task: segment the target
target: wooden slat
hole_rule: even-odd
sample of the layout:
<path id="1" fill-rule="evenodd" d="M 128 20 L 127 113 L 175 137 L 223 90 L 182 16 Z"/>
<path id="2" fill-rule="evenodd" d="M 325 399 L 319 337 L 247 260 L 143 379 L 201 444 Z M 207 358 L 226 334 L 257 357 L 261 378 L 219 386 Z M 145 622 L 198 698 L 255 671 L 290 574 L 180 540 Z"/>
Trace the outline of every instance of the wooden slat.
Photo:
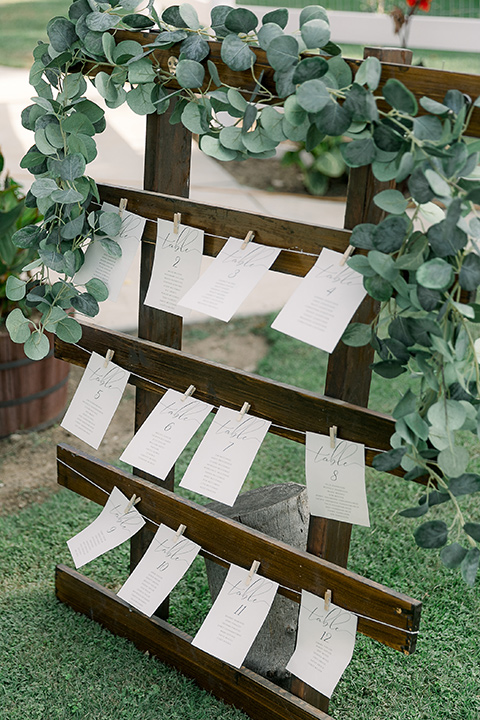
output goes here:
<path id="1" fill-rule="evenodd" d="M 351 232 L 347 230 L 313 225 L 213 205 L 173 196 L 107 185 L 99 185 L 101 200 L 118 205 L 121 196 L 128 199 L 128 209 L 154 222 L 147 222 L 143 238 L 144 243 L 156 243 L 156 218 L 172 220 L 175 212 L 182 213 L 182 222 L 206 231 L 204 254 L 216 257 L 229 236 L 244 237 L 250 229 L 255 232 L 255 242 L 266 245 L 283 249 L 273 266 L 273 270 L 303 277 L 314 264 L 322 248 L 326 247 L 341 252 L 348 246 Z"/>
<path id="2" fill-rule="evenodd" d="M 74 610 L 97 622 L 115 634 L 130 639 L 140 651 L 147 651 L 165 663 L 174 667 L 195 680 L 201 687 L 227 703 L 244 711 L 254 720 L 332 720 L 331 716 L 326 714 L 246 668 L 237 669 L 192 646 L 190 636 L 156 617 L 150 618 L 132 609 L 113 593 L 66 566 L 60 565 L 56 569 L 56 595 L 59 601 L 67 604 Z"/>
<path id="3" fill-rule="evenodd" d="M 108 349 L 115 350 L 115 362 L 136 375 L 130 376 L 130 382 L 135 386 L 153 390 L 162 396 L 166 387 L 184 392 L 191 383 L 196 387 L 195 397 L 218 406 L 241 408 L 245 401 L 251 404 L 251 412 L 256 416 L 271 420 L 275 426 L 272 430 L 284 437 L 303 442 L 305 431 L 328 434 L 330 426 L 337 425 L 339 437 L 350 441 L 361 442 L 378 450 L 390 450 L 389 440 L 394 430 L 394 422 L 388 416 L 335 399 L 310 392 L 239 370 L 234 369 L 121 333 L 82 323 L 83 332 L 79 347 L 55 338 L 55 355 L 61 359 L 85 367 L 90 356 L 85 350 L 105 355 Z M 156 387 L 150 383 L 159 383 L 164 387 Z M 367 460 L 371 461 L 373 456 L 367 453 Z"/>
<path id="4" fill-rule="evenodd" d="M 306 552 L 300 551 L 185 499 L 148 481 L 129 474 L 66 445 L 60 445 L 57 450 L 58 462 L 58 483 L 104 506 L 111 489 L 116 485 L 128 498 L 134 493 L 142 499 L 137 508 L 148 520 L 158 524 L 163 523 L 176 528 L 181 523 L 186 525 L 186 537 L 199 544 L 205 552 L 244 567 L 250 567 L 253 558 L 261 560 L 261 574 L 273 580 L 293 592 L 283 589 L 282 593 L 298 601 L 298 594 L 303 589 L 321 596 L 330 588 L 335 603 L 359 616 L 358 627 L 359 631 L 389 646 L 407 653 L 413 652 L 420 619 L 421 603 Z"/>
<path id="5" fill-rule="evenodd" d="M 399 79 L 419 98 L 425 95 L 441 102 L 449 89 L 457 89 L 475 99 L 480 95 L 480 81 L 478 75 L 391 63 L 382 63 L 382 75 L 377 93 L 380 94 L 386 81 L 391 78 Z M 222 82 L 250 93 L 255 89 L 255 82 L 250 71 L 234 72 L 223 63 L 220 56 L 221 43 L 212 42 L 209 58 L 216 65 Z M 273 70 L 267 62 L 266 52 L 258 48 L 252 48 L 257 57 L 254 70 L 257 79 L 263 70 L 262 84 L 275 95 L 276 89 L 273 77 Z M 155 41 L 155 33 L 118 31 L 115 34 L 117 40 L 126 39 L 133 39 L 144 45 Z M 178 57 L 179 47 L 166 50 L 155 50 L 155 56 L 164 70 L 168 70 L 168 58 L 173 55 Z M 475 108 L 469 128 L 469 134 L 480 137 L 480 108 Z M 362 61 L 346 59 L 354 74 Z M 108 67 L 98 66 L 88 73 L 94 74 L 100 70 L 108 71 Z M 208 82 L 209 74 L 207 69 L 206 77 Z M 202 62 L 206 66 L 206 59 Z"/>

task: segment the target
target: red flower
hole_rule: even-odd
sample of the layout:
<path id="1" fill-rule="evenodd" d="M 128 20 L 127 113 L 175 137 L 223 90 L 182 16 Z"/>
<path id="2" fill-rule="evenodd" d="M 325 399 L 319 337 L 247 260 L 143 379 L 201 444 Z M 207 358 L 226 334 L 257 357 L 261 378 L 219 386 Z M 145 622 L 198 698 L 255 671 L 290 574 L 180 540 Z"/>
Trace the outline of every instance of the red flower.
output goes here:
<path id="1" fill-rule="evenodd" d="M 406 0 L 407 5 L 411 7 L 419 6 L 418 7 L 418 9 L 428 12 L 430 10 L 431 2 L 433 0 Z"/>

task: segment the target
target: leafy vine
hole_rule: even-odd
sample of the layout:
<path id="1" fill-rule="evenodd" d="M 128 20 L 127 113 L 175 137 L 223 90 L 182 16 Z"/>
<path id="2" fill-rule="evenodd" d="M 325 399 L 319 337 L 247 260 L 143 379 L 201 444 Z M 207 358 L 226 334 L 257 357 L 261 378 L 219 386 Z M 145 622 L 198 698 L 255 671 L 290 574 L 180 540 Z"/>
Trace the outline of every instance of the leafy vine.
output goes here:
<path id="1" fill-rule="evenodd" d="M 54 17 L 47 26 L 49 42 L 36 45 L 30 80 L 37 94 L 22 114 L 23 126 L 35 133 L 35 142 L 20 163 L 35 176 L 26 200 L 27 207 L 37 208 L 44 218 L 40 225 L 23 227 L 13 238 L 17 247 L 35 249 L 39 257 L 23 269 L 29 275 L 8 278 L 7 296 L 39 311 L 37 322 L 16 307 L 5 323 L 14 342 L 24 343 L 26 355 L 37 360 L 47 355 L 49 343 L 44 331 L 54 332 L 65 342 L 79 342 L 82 328 L 67 310 L 94 316 L 109 293 L 103 282 L 93 278 L 80 287 L 74 279 L 94 238 L 114 258 L 122 253 L 116 240 L 122 223 L 118 213 L 90 209 L 92 199 L 100 201 L 95 181 L 84 173 L 97 152 L 94 136 L 105 129 L 104 110 L 84 96 L 89 76 L 110 109 L 125 103 L 137 114 L 165 113 L 175 98 L 172 119 L 198 135 L 201 150 L 222 161 L 273 156 L 279 143 L 287 139 L 304 142 L 308 151 L 318 145 L 326 135 L 345 138 L 341 153 L 349 168 L 370 165 L 376 179 L 406 184 L 406 194 L 392 188 L 376 195 L 373 202 L 388 214 L 378 225 L 360 224 L 352 231 L 351 244 L 366 251 L 350 258 L 348 264 L 363 275 L 366 292 L 381 303 L 381 310 L 372 325 L 350 324 L 342 340 L 353 347 L 371 343 L 379 356 L 372 369 L 390 379 L 408 371 L 418 378 L 419 392 L 407 390 L 394 409 L 395 427 L 391 451 L 376 456 L 374 466 L 383 471 L 402 466 L 407 480 L 427 475 L 427 487 L 417 506 L 402 512 L 407 517 L 422 517 L 434 506 L 449 502 L 455 513 L 450 528 L 441 518 L 422 523 L 414 533 L 418 546 L 441 549 L 441 559 L 448 568 L 459 567 L 466 582 L 473 586 L 480 559 L 480 523 L 467 521 L 458 498 L 480 490 L 480 475 L 468 471 L 471 459 L 464 432 L 480 433 L 480 379 L 474 327 L 480 320 L 480 307 L 469 296 L 480 284 L 480 219 L 477 206 L 480 202 L 479 143 L 465 140 L 472 113 L 480 102 L 450 89 L 442 102 L 423 96 L 419 101 L 398 79 L 389 79 L 378 94 L 382 66 L 374 56 L 365 60 L 354 75 L 331 38 L 327 12 L 318 5 L 306 7 L 300 12 L 299 31 L 287 33 L 288 10 L 269 11 L 260 21 L 249 9 L 218 5 L 212 9 L 210 28 L 202 26 L 192 5 L 171 6 L 158 17 L 151 0 L 141 13 L 135 12 L 138 0 L 74 0 L 67 17 Z M 256 86 L 251 98 L 223 81 L 209 57 L 212 39 L 221 42 L 221 59 L 232 71 L 251 73 Z M 265 87 L 255 65 L 257 47 L 263 48 L 274 71 L 275 94 Z M 144 45 L 132 39 L 116 39 L 118 29 L 150 30 L 156 27 L 152 42 Z M 175 46 L 180 52 L 162 67 L 154 51 Z"/>

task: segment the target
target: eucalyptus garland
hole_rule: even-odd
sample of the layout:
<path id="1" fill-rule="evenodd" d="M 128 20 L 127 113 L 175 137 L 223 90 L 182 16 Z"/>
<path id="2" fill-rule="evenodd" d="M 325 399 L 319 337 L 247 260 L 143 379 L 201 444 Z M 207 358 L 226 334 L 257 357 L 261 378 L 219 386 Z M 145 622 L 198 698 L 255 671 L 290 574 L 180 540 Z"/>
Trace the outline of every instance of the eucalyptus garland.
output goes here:
<path id="1" fill-rule="evenodd" d="M 136 114 L 166 113 L 172 99 L 177 98 L 171 118 L 199 136 L 201 151 L 222 161 L 272 157 L 279 143 L 287 139 L 304 142 L 307 150 L 315 148 L 326 135 L 346 138 L 340 149 L 348 167 L 370 165 L 377 180 L 403 182 L 409 191 L 384 190 L 373 201 L 388 214 L 379 225 L 361 224 L 352 231 L 351 244 L 367 252 L 351 257 L 347 264 L 362 274 L 368 295 L 381 303 L 381 311 L 372 325 L 350 324 L 342 341 L 357 347 L 371 343 L 379 356 L 372 369 L 387 379 L 407 372 L 418 379 L 418 391 L 407 390 L 394 409 L 395 427 L 391 451 L 376 456 L 373 466 L 386 471 L 402 466 L 409 481 L 427 475 L 428 483 L 416 506 L 400 513 L 417 519 L 445 502 L 455 512 L 449 528 L 437 507 L 432 520 L 422 523 L 414 533 L 418 546 L 441 549 L 440 557 L 448 568 L 460 567 L 464 580 L 473 586 L 480 559 L 480 523 L 468 520 L 462 498 L 480 490 L 480 475 L 471 470 L 473 441 L 480 433 L 480 383 L 475 326 L 480 320 L 480 306 L 468 297 L 480 284 L 480 219 L 477 206 L 480 202 L 479 141 L 467 142 L 468 126 L 474 107 L 480 107 L 480 98 L 470 99 L 457 90 L 448 90 L 442 103 L 422 96 L 420 116 L 416 97 L 398 79 L 389 79 L 377 95 L 382 66 L 374 56 L 365 60 L 354 75 L 331 39 L 327 12 L 317 4 L 301 10 L 298 32 L 286 33 L 287 9 L 269 11 L 261 20 L 249 9 L 218 5 L 212 9 L 210 27 L 202 27 L 194 8 L 188 4 L 169 7 L 158 17 L 152 2 L 137 14 L 137 0 L 103 2 L 75 0 L 66 17 L 53 17 L 47 28 L 49 43 L 38 43 L 29 79 L 37 94 L 22 114 L 22 124 L 35 134 L 35 142 L 20 163 L 35 176 L 26 202 L 44 215 L 43 224 L 20 229 L 13 240 L 18 247 L 37 249 L 39 258 L 23 269 L 27 276 L 8 278 L 8 298 L 24 301 L 41 316 L 37 322 L 16 307 L 5 321 L 13 341 L 24 344 L 27 356 L 40 360 L 50 349 L 45 330 L 55 333 L 65 342 L 79 342 L 82 327 L 68 313 L 69 309 L 94 317 L 109 290 L 96 278 L 78 287 L 74 278 L 94 237 L 112 257 L 122 254 L 117 240 L 121 222 L 118 213 L 90 209 L 92 200 L 100 201 L 95 181 L 84 173 L 97 152 L 94 136 L 105 129 L 104 110 L 85 96 L 88 74 L 108 107 L 115 108 L 126 102 Z M 223 82 L 209 57 L 211 39 L 221 42 L 221 59 L 233 71 L 250 72 L 256 84 L 251 98 Z M 262 74 L 256 72 L 254 48 L 262 47 L 274 72 L 275 96 L 262 84 Z M 154 41 L 146 45 L 116 37 L 118 29 L 155 29 Z M 162 68 L 153 51 L 178 46 L 180 55 Z"/>

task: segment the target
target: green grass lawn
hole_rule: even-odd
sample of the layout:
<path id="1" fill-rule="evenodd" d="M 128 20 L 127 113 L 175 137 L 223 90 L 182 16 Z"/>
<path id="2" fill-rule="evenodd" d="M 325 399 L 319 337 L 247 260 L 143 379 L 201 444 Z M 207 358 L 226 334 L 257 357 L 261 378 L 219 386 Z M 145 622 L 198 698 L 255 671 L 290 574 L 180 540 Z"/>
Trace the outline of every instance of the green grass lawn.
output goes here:
<path id="1" fill-rule="evenodd" d="M 72 562 L 65 542 L 98 515 L 99 507 L 64 489 L 44 503 L 32 506 L 14 516 L 0 517 L 0 720 L 238 720 L 245 715 L 220 703 L 170 668 L 136 650 L 128 641 L 116 637 L 56 601 L 54 594 L 54 564 Z M 407 657 L 359 634 L 353 659 L 334 693 L 330 713 L 338 720 L 477 720 L 480 716 L 480 673 L 479 640 L 480 586 L 468 590 L 457 573 L 443 568 L 435 551 L 418 550 L 411 534 L 418 522 L 399 517 L 399 510 L 414 503 L 420 486 L 369 470 L 367 480 L 371 528 L 354 527 L 349 568 L 423 601 L 423 614 L 416 654 Z M 323 387 L 326 355 L 270 329 L 265 325 L 270 350 L 259 366 L 260 374 L 317 391 Z M 304 482 L 304 447 L 269 434 L 253 465 L 245 489 L 263 484 L 290 481 Z M 171 622 L 192 635 L 197 630 L 210 605 L 203 560 L 198 559 L 171 595 Z M 89 564 L 83 572 L 115 591 L 128 575 L 128 550 L 127 543 Z M 404 375 L 399 382 L 375 380 L 372 391 L 372 407 L 389 410 L 405 387 Z M 180 458 L 177 475 L 179 479 L 199 441 L 197 436 Z M 463 500 L 478 517 L 479 499 Z M 433 509 L 432 517 L 443 517 L 444 504 Z"/>

